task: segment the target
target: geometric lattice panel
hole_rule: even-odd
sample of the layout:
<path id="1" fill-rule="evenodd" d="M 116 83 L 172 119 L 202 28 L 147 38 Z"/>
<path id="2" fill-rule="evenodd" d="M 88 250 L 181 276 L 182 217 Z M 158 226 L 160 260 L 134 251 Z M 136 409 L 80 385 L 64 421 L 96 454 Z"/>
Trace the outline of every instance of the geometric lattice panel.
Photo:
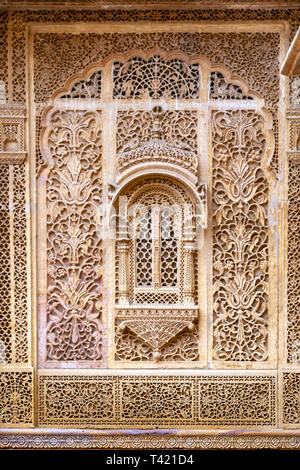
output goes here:
<path id="1" fill-rule="evenodd" d="M 239 375 L 231 376 L 205 375 L 195 376 L 179 375 L 173 376 L 151 375 L 94 376 L 82 375 L 56 375 L 52 376 L 48 373 L 39 377 L 39 425 L 49 427 L 57 426 L 64 427 L 72 426 L 93 428 L 98 427 L 153 427 L 158 425 L 163 427 L 176 428 L 191 426 L 201 427 L 226 426 L 275 426 L 277 421 L 276 400 L 276 375 Z"/>
<path id="2" fill-rule="evenodd" d="M 9 426 L 21 427 L 33 425 L 33 377 L 31 372 L 10 371 L 8 372 L 0 372 L 0 426 L 2 427 Z"/>

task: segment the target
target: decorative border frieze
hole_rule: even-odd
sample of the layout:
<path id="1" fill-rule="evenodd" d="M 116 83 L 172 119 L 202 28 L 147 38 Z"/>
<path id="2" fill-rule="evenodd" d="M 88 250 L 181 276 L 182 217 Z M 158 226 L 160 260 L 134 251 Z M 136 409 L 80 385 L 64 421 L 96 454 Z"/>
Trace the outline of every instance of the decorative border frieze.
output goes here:
<path id="1" fill-rule="evenodd" d="M 29 430 L 26 434 L 14 429 L 10 431 L 0 431 L 0 449 L 112 449 L 116 450 L 127 449 L 185 449 L 189 450 L 206 449 L 300 449 L 300 432 L 281 432 L 275 431 L 246 433 L 242 431 L 231 435 L 218 431 L 169 431 L 155 430 L 151 431 L 131 430 L 129 434 L 124 431 L 91 431 L 87 430 L 73 431 L 68 430 L 64 431 Z"/>

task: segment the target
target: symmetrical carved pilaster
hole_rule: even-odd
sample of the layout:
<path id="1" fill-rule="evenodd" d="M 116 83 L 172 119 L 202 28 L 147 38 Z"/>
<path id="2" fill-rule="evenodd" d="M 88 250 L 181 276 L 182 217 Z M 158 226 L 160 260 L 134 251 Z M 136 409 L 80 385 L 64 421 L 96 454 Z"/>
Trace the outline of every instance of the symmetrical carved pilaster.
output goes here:
<path id="1" fill-rule="evenodd" d="M 101 219 L 100 205 L 102 201 L 101 154 L 101 116 L 99 112 L 67 110 L 56 110 L 51 116 L 51 124 L 44 137 L 43 149 L 50 166 L 47 182 L 47 239 L 48 261 L 48 300 L 46 357 L 48 361 L 102 361 L 102 292 L 101 288 L 102 268 Z"/>
<path id="2" fill-rule="evenodd" d="M 263 131 L 264 122 L 262 117 L 253 111 L 236 110 L 236 111 L 218 111 L 213 114 L 213 134 L 212 138 L 214 154 L 213 160 L 214 170 L 213 196 L 214 212 L 213 242 L 214 246 L 213 262 L 214 270 L 214 343 L 213 353 L 215 360 L 232 361 L 266 361 L 268 357 L 268 224 L 267 216 L 268 186 L 261 164 L 266 148 L 266 137 Z"/>

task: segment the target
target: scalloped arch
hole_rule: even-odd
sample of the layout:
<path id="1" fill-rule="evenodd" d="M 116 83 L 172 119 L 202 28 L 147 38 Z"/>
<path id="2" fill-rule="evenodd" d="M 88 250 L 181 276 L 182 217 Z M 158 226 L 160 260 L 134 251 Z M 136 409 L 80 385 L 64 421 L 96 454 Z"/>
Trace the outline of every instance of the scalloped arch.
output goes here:
<path id="1" fill-rule="evenodd" d="M 173 50 L 172 52 L 168 52 L 157 46 L 148 51 L 144 51 L 139 49 L 134 49 L 125 53 L 116 53 L 107 57 L 104 61 L 91 63 L 82 71 L 73 75 L 68 78 L 64 86 L 55 91 L 52 95 L 51 99 L 54 100 L 60 99 L 61 95 L 69 93 L 76 82 L 83 80 L 85 81 L 89 79 L 93 73 L 104 69 L 109 64 L 118 61 L 127 61 L 133 58 L 138 57 L 144 60 L 148 60 L 154 55 L 158 55 L 164 60 L 178 59 L 190 65 L 199 63 L 201 71 L 203 67 L 209 72 L 220 71 L 226 79 L 229 82 L 240 87 L 244 95 L 247 95 L 255 99 L 259 107 L 264 106 L 264 99 L 259 93 L 252 89 L 250 89 L 246 81 L 242 78 L 236 75 L 232 74 L 228 68 L 221 64 L 211 62 L 208 58 L 202 55 L 195 55 L 189 56 L 178 50 Z"/>

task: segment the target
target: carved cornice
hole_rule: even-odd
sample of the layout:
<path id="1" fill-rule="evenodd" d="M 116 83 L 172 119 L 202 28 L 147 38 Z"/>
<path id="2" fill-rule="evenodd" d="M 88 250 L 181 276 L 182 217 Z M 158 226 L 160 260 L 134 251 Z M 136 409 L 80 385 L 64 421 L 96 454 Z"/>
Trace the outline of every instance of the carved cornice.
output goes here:
<path id="1" fill-rule="evenodd" d="M 95 9 L 116 10 L 114 9 L 125 10 L 136 10 L 159 9 L 163 10 L 174 9 L 184 10 L 205 9 L 259 9 L 265 9 L 274 8 L 279 9 L 284 8 L 295 9 L 299 8 L 300 4 L 299 0 L 291 0 L 287 1 L 281 0 L 265 0 L 250 2 L 247 0 L 233 0 L 229 1 L 221 0 L 206 1 L 192 0 L 173 0 L 172 2 L 163 0 L 153 0 L 150 4 L 142 0 L 120 1 L 122 0 L 66 0 L 62 1 L 58 0 L 44 0 L 43 2 L 36 0 L 29 0 L 25 1 L 19 0 L 2 0 L 0 3 L 0 9 L 11 10 L 23 10 L 28 9 L 32 10 L 71 9 L 79 10 L 83 9 L 88 10 Z"/>
<path id="2" fill-rule="evenodd" d="M 163 429 L 150 431 L 130 430 L 130 435 L 121 431 L 112 432 L 83 430 L 79 432 L 70 430 L 49 431 L 29 430 L 25 432 L 17 429 L 3 430 L 0 434 L 0 448 L 5 449 L 51 449 L 55 448 L 64 449 L 88 449 L 92 448 L 99 449 L 185 449 L 189 450 L 206 449 L 300 449 L 300 431 L 273 432 L 237 433 L 230 435 L 217 431 L 198 432 L 194 430 L 171 433 Z"/>
<path id="3" fill-rule="evenodd" d="M 14 118 L 12 117 L 21 118 L 25 118 L 26 112 L 25 106 L 21 103 L 12 102 L 4 100 L 0 100 L 0 117 L 7 117 Z"/>
<path id="4" fill-rule="evenodd" d="M 300 107 L 298 108 L 289 108 L 287 111 L 286 115 L 287 119 L 291 120 L 292 119 L 299 119 L 300 117 Z"/>

